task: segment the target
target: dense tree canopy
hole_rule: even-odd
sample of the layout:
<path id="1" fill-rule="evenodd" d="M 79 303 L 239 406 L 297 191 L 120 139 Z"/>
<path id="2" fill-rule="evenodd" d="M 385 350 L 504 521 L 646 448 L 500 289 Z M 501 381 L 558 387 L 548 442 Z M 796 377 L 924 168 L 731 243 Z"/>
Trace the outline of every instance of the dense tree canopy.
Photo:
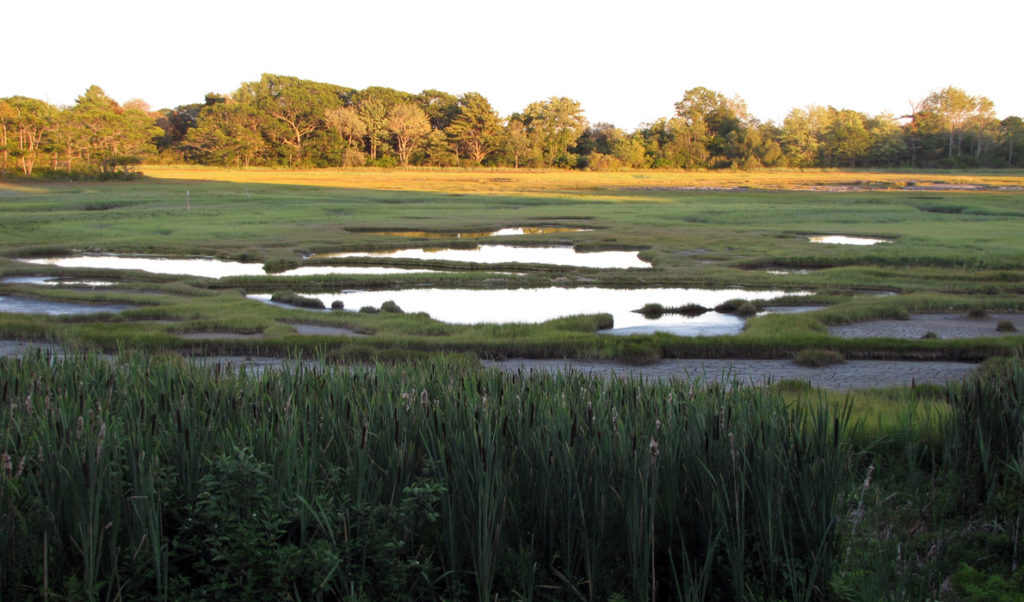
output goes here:
<path id="1" fill-rule="evenodd" d="M 1015 115 L 998 121 L 992 101 L 951 86 L 927 94 L 904 116 L 866 114 L 846 108 L 811 106 L 792 109 L 781 124 L 763 123 L 750 114 L 743 99 L 699 86 L 683 92 L 673 114 L 627 132 L 607 123 L 588 124 L 580 101 L 560 96 L 534 102 L 503 119 L 483 95 L 472 91 L 457 96 L 437 89 L 414 94 L 385 87 L 357 89 L 267 73 L 257 81 L 244 83 L 230 95 L 210 93 L 200 102 L 154 112 L 140 99 L 118 104 L 95 85 L 87 89 L 71 107 L 57 107 L 40 100 L 19 96 L 0 98 L 0 177 L 54 173 L 106 176 L 126 172 L 143 161 L 179 161 L 238 167 L 261 165 L 303 167 L 390 166 L 394 165 L 548 167 L 603 169 L 667 168 L 854 167 L 1019 167 L 1024 165 L 1024 121 Z"/>

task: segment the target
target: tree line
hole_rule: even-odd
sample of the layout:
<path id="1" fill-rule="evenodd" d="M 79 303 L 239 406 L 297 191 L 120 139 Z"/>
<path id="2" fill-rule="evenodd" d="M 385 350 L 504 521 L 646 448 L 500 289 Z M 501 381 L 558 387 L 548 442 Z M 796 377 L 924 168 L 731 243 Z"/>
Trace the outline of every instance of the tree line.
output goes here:
<path id="1" fill-rule="evenodd" d="M 749 113 L 744 100 L 701 87 L 689 89 L 675 105 L 675 113 L 628 132 L 607 123 L 589 124 L 579 101 L 559 96 L 537 101 L 503 119 L 481 93 L 452 94 L 434 89 L 414 94 L 385 87 L 370 87 L 360 90 L 269 73 L 227 95 L 207 94 L 203 102 L 154 111 L 141 99 L 119 104 L 93 85 L 69 107 L 57 107 L 43 101 L 21 96 L 0 98 L 0 175 L 47 173 L 108 176 L 132 171 L 132 166 L 148 161 L 218 165 L 311 167 L 416 165 L 441 166 L 549 167 L 603 170 L 647 168 L 752 169 L 767 167 L 1021 167 L 1024 163 L 1024 120 L 1016 116 L 997 120 L 992 100 L 952 87 L 933 92 L 913 104 L 907 115 L 868 115 L 854 110 L 817 106 L 792 109 L 781 124 L 760 121 Z"/>

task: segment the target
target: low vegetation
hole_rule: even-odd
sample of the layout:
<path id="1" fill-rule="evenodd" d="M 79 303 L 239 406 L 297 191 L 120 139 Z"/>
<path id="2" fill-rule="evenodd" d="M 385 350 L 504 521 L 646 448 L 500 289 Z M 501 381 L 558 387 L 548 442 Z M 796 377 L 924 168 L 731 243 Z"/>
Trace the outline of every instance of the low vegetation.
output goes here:
<path id="1" fill-rule="evenodd" d="M 426 362 L 335 368 L 313 362 L 253 373 L 166 356 L 73 356 L 59 361 L 40 353 L 0 360 L 4 407 L 0 430 L 0 593 L 4 600 L 214 597 L 276 599 L 610 599 L 981 599 L 999 592 L 1020 596 L 1019 551 L 1024 430 L 1024 372 L 1019 361 L 1007 361 L 946 391 L 903 389 L 887 402 L 887 425 L 876 424 L 859 396 L 836 403 L 803 386 L 767 387 L 591 378 L 572 373 L 505 373 L 477 368 L 453 356 L 435 356 Z"/>

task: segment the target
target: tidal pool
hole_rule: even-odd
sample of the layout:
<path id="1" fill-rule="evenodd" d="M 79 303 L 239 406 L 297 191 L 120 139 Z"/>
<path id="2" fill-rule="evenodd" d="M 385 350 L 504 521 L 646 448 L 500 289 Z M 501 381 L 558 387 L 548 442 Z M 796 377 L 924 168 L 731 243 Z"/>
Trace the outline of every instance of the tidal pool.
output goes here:
<path id="1" fill-rule="evenodd" d="M 0 279 L 0 283 L 19 284 L 26 284 L 52 286 L 57 286 L 61 285 L 65 286 L 92 287 L 105 287 L 112 286 L 116 283 L 108 281 L 85 281 L 63 280 L 55 277 L 45 276 L 17 276 L 15 277 L 7 277 Z"/>
<path id="2" fill-rule="evenodd" d="M 109 255 L 90 255 L 55 258 L 33 259 L 23 259 L 22 261 L 34 264 L 73 268 L 93 268 L 146 271 L 150 273 L 194 276 L 218 279 L 233 276 L 295 276 L 325 274 L 357 274 L 378 275 L 404 273 L 430 272 L 434 270 L 367 266 L 305 266 L 274 274 L 266 274 L 262 263 L 246 263 L 206 258 L 193 258 L 183 259 L 152 257 L 136 257 Z"/>
<path id="3" fill-rule="evenodd" d="M 0 313 L 17 313 L 42 314 L 55 316 L 64 315 L 80 315 L 102 313 L 117 313 L 130 308 L 128 306 L 118 305 L 94 305 L 71 303 L 29 298 L 5 296 L 0 295 Z"/>
<path id="4" fill-rule="evenodd" d="M 712 312 L 695 317 L 667 314 L 655 319 L 648 319 L 634 310 L 648 303 L 660 303 L 667 306 L 675 306 L 691 303 L 712 307 L 731 299 L 767 300 L 786 295 L 808 294 L 774 290 L 650 288 L 646 289 L 574 288 L 550 287 L 549 288 L 484 290 L 462 289 L 407 289 L 376 291 L 353 291 L 305 295 L 320 300 L 329 308 L 336 301 L 342 301 L 346 310 L 355 311 L 368 305 L 378 309 L 384 301 L 393 301 L 406 313 L 425 312 L 438 321 L 457 324 L 505 323 L 538 323 L 562 317 L 584 314 L 610 313 L 615 323 L 611 334 L 660 331 L 690 336 L 697 335 L 735 334 L 741 330 L 744 322 L 740 317 Z M 271 301 L 268 293 L 249 297 L 266 302 Z"/>
<path id="5" fill-rule="evenodd" d="M 884 243 L 890 243 L 893 241 L 886 239 L 840 235 L 824 235 L 820 236 L 812 236 L 808 237 L 810 242 L 815 243 L 866 246 Z"/>
<path id="6" fill-rule="evenodd" d="M 492 231 L 480 232 L 460 232 L 454 233 L 419 231 L 391 231 L 371 232 L 375 234 L 413 238 L 464 238 L 468 239 L 485 238 L 495 236 L 521 236 L 545 234 L 585 232 L 592 231 L 588 229 L 568 227 L 509 227 Z"/>
<path id="7" fill-rule="evenodd" d="M 376 252 L 352 252 L 323 254 L 318 256 L 332 258 L 363 257 L 398 258 L 424 260 L 438 260 L 492 264 L 497 263 L 534 263 L 578 267 L 613 269 L 650 268 L 651 264 L 640 259 L 637 251 L 611 251 L 577 252 L 574 248 L 566 246 L 546 247 L 523 247 L 507 245 L 481 245 L 473 249 L 431 248 L 421 248 Z"/>

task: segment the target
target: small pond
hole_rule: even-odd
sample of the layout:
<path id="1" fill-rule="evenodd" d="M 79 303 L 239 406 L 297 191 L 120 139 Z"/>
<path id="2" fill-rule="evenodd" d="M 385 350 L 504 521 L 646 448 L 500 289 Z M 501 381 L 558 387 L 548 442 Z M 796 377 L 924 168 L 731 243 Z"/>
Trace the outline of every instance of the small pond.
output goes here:
<path id="1" fill-rule="evenodd" d="M 845 245 L 866 246 L 884 243 L 890 243 L 893 241 L 886 239 L 854 236 L 838 235 L 822 235 L 818 236 L 812 236 L 808 237 L 810 242 L 814 243 L 831 244 Z"/>
<path id="2" fill-rule="evenodd" d="M 722 289 L 718 290 L 673 288 L 631 289 L 616 289 L 592 287 L 574 288 L 548 287 L 550 288 L 483 290 L 461 289 L 408 289 L 377 291 L 346 291 L 335 293 L 305 295 L 320 300 L 329 308 L 334 301 L 341 301 L 347 310 L 354 311 L 366 306 L 378 308 L 386 301 L 393 301 L 407 313 L 425 312 L 438 321 L 461 324 L 502 323 L 538 323 L 562 317 L 584 314 L 610 313 L 613 317 L 615 327 L 607 332 L 614 334 L 661 331 L 685 335 L 705 335 L 734 334 L 743 329 L 743 319 L 736 316 L 711 312 L 696 317 L 668 314 L 651 320 L 634 311 L 649 303 L 660 303 L 666 306 L 676 306 L 692 303 L 713 307 L 731 299 L 767 300 L 786 295 L 807 294 L 775 290 L 757 291 L 738 289 Z M 266 302 L 270 302 L 270 295 L 262 294 L 249 297 Z"/>
<path id="3" fill-rule="evenodd" d="M 86 287 L 105 287 L 114 286 L 115 283 L 110 281 L 89 281 L 63 280 L 55 277 L 45 276 L 18 276 L 14 277 L 7 277 L 0 279 L 0 283 L 15 284 L 25 284 L 51 286 Z"/>
<path id="4" fill-rule="evenodd" d="M 408 269 L 389 267 L 359 266 L 305 266 L 274 274 L 266 274 L 262 263 L 246 263 L 206 258 L 188 258 L 184 259 L 153 257 L 138 257 L 107 255 L 86 255 L 57 258 L 31 259 L 20 260 L 29 263 L 71 268 L 94 268 L 124 270 L 138 270 L 151 273 L 193 276 L 211 278 L 215 279 L 234 276 L 293 276 L 331 274 L 352 274 L 383 275 L 388 274 L 433 272 L 426 269 Z"/>
<path id="5" fill-rule="evenodd" d="M 611 251 L 577 252 L 573 247 L 565 246 L 539 247 L 523 247 L 507 245 L 481 245 L 472 249 L 432 248 L 419 248 L 380 252 L 353 252 L 324 254 L 319 256 L 332 258 L 363 257 L 397 258 L 423 260 L 438 260 L 492 264 L 497 263 L 530 263 L 608 269 L 650 268 L 651 264 L 640 259 L 637 251 Z"/>
<path id="6" fill-rule="evenodd" d="M 56 316 L 63 315 L 80 315 L 102 313 L 117 313 L 131 308 L 123 305 L 94 305 L 63 302 L 21 297 L 4 296 L 0 294 L 0 313 L 16 313 L 43 314 Z"/>
<path id="7" fill-rule="evenodd" d="M 419 231 L 389 231 L 371 232 L 375 234 L 413 238 L 431 238 L 444 239 L 453 238 L 466 239 L 485 238 L 495 236 L 521 236 L 585 232 L 592 231 L 588 229 L 567 227 L 509 227 L 492 231 L 476 232 L 459 232 L 455 233 Z"/>

